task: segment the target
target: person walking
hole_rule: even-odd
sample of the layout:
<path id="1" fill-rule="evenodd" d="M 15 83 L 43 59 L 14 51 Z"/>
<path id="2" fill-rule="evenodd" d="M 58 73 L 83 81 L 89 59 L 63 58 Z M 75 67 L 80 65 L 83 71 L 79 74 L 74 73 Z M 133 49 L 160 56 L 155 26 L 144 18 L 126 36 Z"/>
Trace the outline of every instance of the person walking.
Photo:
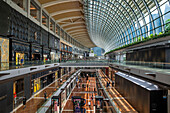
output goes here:
<path id="1" fill-rule="evenodd" d="M 54 113 L 57 113 L 58 109 L 57 110 L 58 104 L 55 100 L 54 105 Z"/>
<path id="2" fill-rule="evenodd" d="M 114 87 L 114 81 L 112 81 L 112 87 Z"/>
<path id="3" fill-rule="evenodd" d="M 24 96 L 23 99 L 23 107 L 24 105 L 23 109 L 27 108 L 26 107 L 26 96 Z"/>
<path id="4" fill-rule="evenodd" d="M 88 103 L 90 109 L 91 104 L 90 100 Z"/>
<path id="5" fill-rule="evenodd" d="M 47 98 L 47 92 L 45 90 L 44 95 L 44 99 L 46 102 Z"/>
<path id="6" fill-rule="evenodd" d="M 109 85 L 108 81 L 106 87 L 110 86 Z"/>
<path id="7" fill-rule="evenodd" d="M 24 59 L 23 61 L 23 56 L 21 59 L 21 64 L 22 66 Z"/>
<path id="8" fill-rule="evenodd" d="M 62 77 L 60 80 L 60 83 L 62 83 Z"/>
<path id="9" fill-rule="evenodd" d="M 91 99 L 93 102 L 93 95 L 92 93 Z"/>
<path id="10" fill-rule="evenodd" d="M 88 73 L 86 76 L 86 82 L 88 79 Z"/>

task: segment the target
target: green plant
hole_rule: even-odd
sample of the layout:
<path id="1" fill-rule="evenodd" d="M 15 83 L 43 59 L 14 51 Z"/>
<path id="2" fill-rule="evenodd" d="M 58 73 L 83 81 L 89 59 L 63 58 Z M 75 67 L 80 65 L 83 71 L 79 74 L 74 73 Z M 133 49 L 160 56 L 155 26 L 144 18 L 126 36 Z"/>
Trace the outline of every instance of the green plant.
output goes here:
<path id="1" fill-rule="evenodd" d="M 138 37 L 138 42 L 142 40 L 140 39 L 142 38 Z"/>
<path id="2" fill-rule="evenodd" d="M 153 38 L 154 39 L 162 37 L 169 36 L 170 35 L 170 31 L 168 31 L 164 33 L 160 32 L 158 36 L 156 33 L 154 37 L 152 33 L 149 37 L 144 37 L 146 38 L 142 37 L 142 42 L 139 36 L 137 39 L 138 39 L 136 43 L 136 39 L 135 41 L 136 38 L 134 38 L 134 42 L 123 46 L 121 47 L 116 48 L 106 53 L 105 54 L 105 55 L 117 50 L 118 50 L 131 46 L 141 43 L 142 43 L 149 40 Z M 143 40 L 144 39 L 146 40 Z"/>
<path id="3" fill-rule="evenodd" d="M 146 38 L 144 37 L 142 37 L 142 40 L 146 40 Z"/>
<path id="4" fill-rule="evenodd" d="M 149 38 L 153 38 L 153 34 L 150 34 Z"/>
<path id="5" fill-rule="evenodd" d="M 164 33 L 160 32 L 159 35 L 162 35 Z"/>

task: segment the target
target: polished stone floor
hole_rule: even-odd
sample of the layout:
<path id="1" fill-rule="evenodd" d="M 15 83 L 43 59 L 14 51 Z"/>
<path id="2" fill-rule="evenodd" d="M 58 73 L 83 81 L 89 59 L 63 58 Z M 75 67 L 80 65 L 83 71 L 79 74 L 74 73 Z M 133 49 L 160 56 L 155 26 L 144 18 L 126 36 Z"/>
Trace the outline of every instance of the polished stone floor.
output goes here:
<path id="1" fill-rule="evenodd" d="M 16 113 L 36 113 L 37 110 L 45 103 L 44 96 L 44 91 L 48 92 L 47 93 L 47 99 L 56 91 L 57 91 L 58 88 L 65 82 L 68 77 L 69 79 L 69 76 L 75 71 L 73 71 L 69 74 L 65 74 L 67 75 L 62 76 L 62 80 L 63 80 L 61 83 L 59 79 L 55 81 L 46 87 L 35 94 L 28 100 L 27 101 L 25 109 L 23 105 L 18 106 L 13 112 Z"/>
<path id="2" fill-rule="evenodd" d="M 112 82 L 101 70 L 97 71 L 99 72 L 99 76 L 101 77 L 102 84 L 106 90 L 110 98 L 110 100 L 111 98 L 114 104 L 115 104 L 117 109 L 123 113 L 137 113 L 137 111 L 128 103 L 116 89 L 110 84 L 109 88 L 108 86 L 107 88 L 107 82 L 113 83 Z"/>
<path id="3" fill-rule="evenodd" d="M 80 87 L 75 86 L 75 87 L 72 92 L 64 108 L 62 113 L 73 113 L 73 103 L 71 99 L 72 96 L 82 96 L 80 97 L 86 99 L 86 104 L 82 107 L 86 109 L 86 113 L 94 113 L 94 106 L 93 108 L 95 101 L 95 99 L 91 100 L 92 94 L 94 99 L 97 94 L 97 92 L 94 92 L 94 88 L 96 88 L 96 77 L 89 77 L 89 80 L 88 78 L 87 82 L 85 78 L 81 78 L 82 80 L 82 82 L 77 84 L 80 84 Z M 86 86 L 88 83 L 88 87 L 82 88 L 82 84 L 84 84 Z M 88 102 L 91 102 L 91 106 L 89 108 Z M 90 79 L 90 83 L 89 81 Z"/>

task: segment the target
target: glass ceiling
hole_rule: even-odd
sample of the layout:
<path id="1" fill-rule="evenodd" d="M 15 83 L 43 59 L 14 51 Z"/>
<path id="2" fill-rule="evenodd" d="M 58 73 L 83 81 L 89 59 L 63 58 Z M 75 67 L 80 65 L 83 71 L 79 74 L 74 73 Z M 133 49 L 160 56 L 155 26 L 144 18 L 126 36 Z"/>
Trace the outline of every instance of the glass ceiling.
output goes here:
<path id="1" fill-rule="evenodd" d="M 84 11 L 86 23 L 89 35 L 92 41 L 98 46 L 105 49 L 105 53 L 111 50 L 134 42 L 137 38 L 141 38 L 141 40 L 146 37 L 147 37 L 152 34 L 155 35 L 155 34 L 159 34 L 161 32 L 165 32 L 166 30 L 165 28 L 166 20 L 170 19 L 170 0 L 84 0 Z"/>

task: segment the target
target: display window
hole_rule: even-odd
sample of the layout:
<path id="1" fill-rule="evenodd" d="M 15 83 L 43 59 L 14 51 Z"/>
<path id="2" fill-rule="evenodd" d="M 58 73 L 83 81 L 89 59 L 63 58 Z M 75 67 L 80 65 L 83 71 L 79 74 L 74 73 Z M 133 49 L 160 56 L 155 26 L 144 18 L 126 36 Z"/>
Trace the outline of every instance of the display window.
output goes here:
<path id="1" fill-rule="evenodd" d="M 55 79 L 58 79 L 58 71 L 56 71 L 55 74 Z"/>
<path id="2" fill-rule="evenodd" d="M 24 95 L 24 79 L 19 79 L 13 82 L 13 95 L 14 99 L 13 97 L 13 103 L 15 108 L 22 103 L 22 98 Z"/>
<path id="3" fill-rule="evenodd" d="M 51 60 L 57 60 L 56 57 L 56 53 L 55 52 L 51 52 L 50 54 L 51 56 Z"/>
<path id="4" fill-rule="evenodd" d="M 36 79 L 34 81 L 34 93 L 35 93 L 40 90 L 40 86 L 41 86 L 40 82 L 40 78 Z"/>
<path id="5" fill-rule="evenodd" d="M 24 60 L 25 56 L 24 55 L 26 54 L 22 53 L 16 52 L 16 65 L 20 65 L 24 64 Z"/>
<path id="6" fill-rule="evenodd" d="M 40 54 L 36 53 L 34 54 L 32 54 L 32 60 L 40 60 Z"/>

